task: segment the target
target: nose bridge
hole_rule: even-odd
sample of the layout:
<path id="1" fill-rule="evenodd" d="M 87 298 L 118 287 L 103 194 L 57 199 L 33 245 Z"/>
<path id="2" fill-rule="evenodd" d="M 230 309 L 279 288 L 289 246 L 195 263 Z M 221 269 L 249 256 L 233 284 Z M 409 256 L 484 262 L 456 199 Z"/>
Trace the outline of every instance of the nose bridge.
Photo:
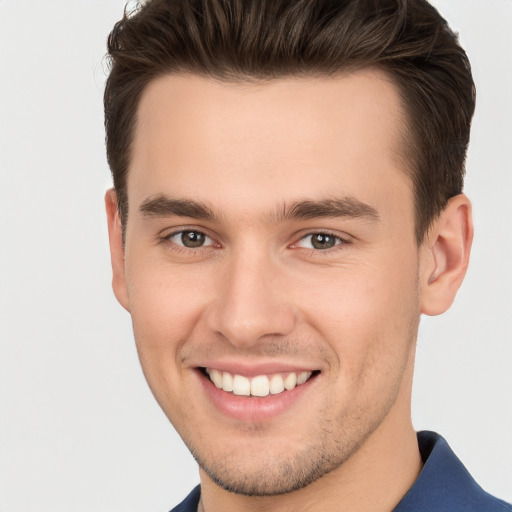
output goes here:
<path id="1" fill-rule="evenodd" d="M 218 289 L 218 294 L 210 312 L 210 328 L 221 334 L 235 346 L 250 346 L 266 335 L 282 336 L 290 333 L 295 324 L 295 316 L 293 307 L 286 295 L 286 291 L 278 287 L 279 264 L 269 251 L 247 247 L 238 251 L 234 251 L 225 266 Z"/>

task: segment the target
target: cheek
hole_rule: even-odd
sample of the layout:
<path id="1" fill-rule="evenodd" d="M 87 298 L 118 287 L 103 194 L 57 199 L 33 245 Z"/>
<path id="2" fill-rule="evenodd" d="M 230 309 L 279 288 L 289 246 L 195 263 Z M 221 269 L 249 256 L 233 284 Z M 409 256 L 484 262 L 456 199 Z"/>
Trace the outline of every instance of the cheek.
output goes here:
<path id="1" fill-rule="evenodd" d="M 181 348 L 196 325 L 204 307 L 204 295 L 199 284 L 201 277 L 191 273 L 174 271 L 167 263 L 140 261 L 132 258 L 131 265 L 127 265 L 130 308 L 136 345 L 142 369 L 148 384 L 155 398 L 171 422 L 178 428 L 181 422 L 187 423 L 187 414 L 192 412 L 193 406 L 188 402 L 184 380 L 186 376 L 180 358 Z"/>
<path id="2" fill-rule="evenodd" d="M 303 288 L 309 291 L 301 296 L 302 311 L 307 323 L 313 326 L 331 346 L 338 358 L 338 363 L 356 379 L 359 372 L 366 365 L 372 366 L 377 365 L 384 366 L 387 360 L 390 365 L 401 365 L 408 354 L 412 342 L 414 342 L 419 314 L 417 295 L 417 269 L 414 256 L 405 264 L 395 264 L 392 257 L 387 264 L 381 257 L 378 261 L 347 268 L 320 279 L 316 275 L 315 286 L 309 286 L 303 282 Z"/>
<path id="3" fill-rule="evenodd" d="M 419 316 L 416 295 L 416 275 L 412 267 L 401 272 L 380 272 L 368 265 L 359 275 L 346 274 L 330 286 L 325 285 L 323 294 L 310 294 L 305 308 L 309 311 L 309 322 L 328 345 L 335 356 L 328 376 L 334 392 L 327 407 L 336 410 L 338 420 L 347 431 L 360 429 L 360 423 L 354 419 L 362 418 L 369 424 L 381 421 L 400 395 L 404 401 L 404 376 L 413 363 L 414 348 Z"/>
<path id="4" fill-rule="evenodd" d="M 127 269 L 130 308 L 137 347 L 143 368 L 147 372 L 146 367 L 169 367 L 173 365 L 179 366 L 180 347 L 189 336 L 197 323 L 205 306 L 208 293 L 204 286 L 205 278 L 191 268 L 185 271 L 182 267 L 178 271 L 165 262 L 141 262 L 133 258 Z"/>

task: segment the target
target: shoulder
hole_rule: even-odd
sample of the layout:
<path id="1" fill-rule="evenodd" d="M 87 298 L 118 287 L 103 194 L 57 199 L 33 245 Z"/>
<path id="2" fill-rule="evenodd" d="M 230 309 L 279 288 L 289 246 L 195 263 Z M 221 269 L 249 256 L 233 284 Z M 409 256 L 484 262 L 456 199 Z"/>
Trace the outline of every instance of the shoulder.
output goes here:
<path id="1" fill-rule="evenodd" d="M 173 508 L 170 512 L 196 512 L 198 506 L 200 495 L 200 487 L 199 485 L 193 489 L 190 493 L 180 504 Z"/>
<path id="2" fill-rule="evenodd" d="M 452 512 L 456 510 L 467 512 L 512 512 L 512 505 L 505 502 L 487 493 L 476 483 L 462 463 L 453 452 L 444 438 L 433 432 L 424 431 L 418 433 L 418 442 L 424 466 L 417 480 L 393 512 L 411 512 L 421 510 L 428 510 L 432 512 Z"/>

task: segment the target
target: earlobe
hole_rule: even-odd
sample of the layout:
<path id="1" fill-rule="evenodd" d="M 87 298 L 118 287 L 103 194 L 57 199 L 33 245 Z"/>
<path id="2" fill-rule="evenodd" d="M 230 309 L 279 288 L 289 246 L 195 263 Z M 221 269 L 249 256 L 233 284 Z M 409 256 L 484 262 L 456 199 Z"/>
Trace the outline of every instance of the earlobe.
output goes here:
<path id="1" fill-rule="evenodd" d="M 114 293 L 118 301 L 125 309 L 129 311 L 129 301 L 125 271 L 125 259 L 122 235 L 122 226 L 118 208 L 117 197 L 116 193 L 114 189 L 109 189 L 105 195 L 105 202 L 107 217 L 110 249 L 113 274 L 112 284 Z"/>
<path id="2" fill-rule="evenodd" d="M 421 251 L 419 276 L 420 280 L 420 300 L 421 312 L 428 315 L 437 315 L 443 313 L 450 307 L 463 280 L 468 266 L 473 234 L 473 226 L 470 201 L 463 193 L 450 199 L 446 207 L 432 226 L 425 238 Z"/>

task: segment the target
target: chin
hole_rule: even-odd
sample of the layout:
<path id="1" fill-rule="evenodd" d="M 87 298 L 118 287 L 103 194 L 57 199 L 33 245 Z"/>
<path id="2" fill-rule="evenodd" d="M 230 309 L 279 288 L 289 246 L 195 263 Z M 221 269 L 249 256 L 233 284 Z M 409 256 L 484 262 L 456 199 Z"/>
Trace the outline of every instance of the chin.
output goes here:
<path id="1" fill-rule="evenodd" d="M 320 479 L 341 465 L 357 448 L 350 449 L 337 446 L 328 446 L 324 439 L 322 444 L 307 447 L 293 454 L 286 454 L 259 446 L 256 454 L 251 455 L 240 447 L 235 447 L 232 453 L 226 454 L 220 457 L 206 456 L 191 448 L 192 454 L 201 468 L 216 485 L 229 492 L 247 496 L 276 496 L 296 491 Z M 273 452 L 272 458 L 268 455 Z"/>

